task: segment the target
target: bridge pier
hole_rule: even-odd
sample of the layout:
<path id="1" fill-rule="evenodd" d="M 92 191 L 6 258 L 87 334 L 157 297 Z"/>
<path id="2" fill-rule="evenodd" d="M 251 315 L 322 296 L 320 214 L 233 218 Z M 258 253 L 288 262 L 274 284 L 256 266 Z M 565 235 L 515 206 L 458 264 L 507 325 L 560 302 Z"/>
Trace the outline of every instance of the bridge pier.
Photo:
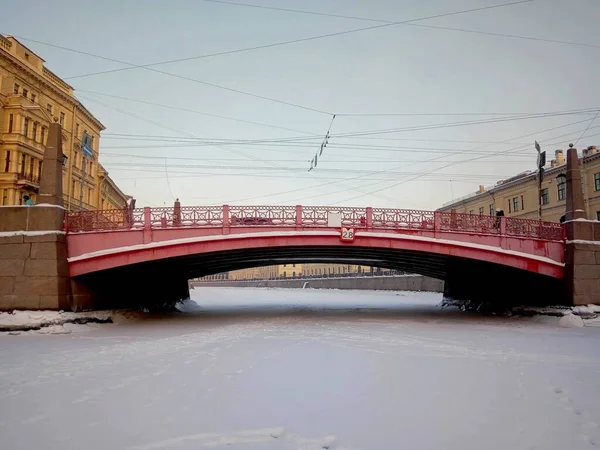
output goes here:
<path id="1" fill-rule="evenodd" d="M 444 286 L 444 298 L 460 301 L 469 301 L 500 308 L 520 305 L 537 306 L 566 303 L 562 280 L 497 264 L 453 258 L 449 261 Z"/>
<path id="2" fill-rule="evenodd" d="M 576 149 L 571 145 L 567 152 L 566 195 L 565 231 L 566 235 L 564 279 L 565 283 L 565 291 L 569 304 L 576 305 L 584 305 L 592 303 L 600 303 L 600 222 L 587 219 L 581 176 L 580 163 Z"/>
<path id="3" fill-rule="evenodd" d="M 143 264 L 104 271 L 72 278 L 71 284 L 74 308 L 83 309 L 149 308 L 154 309 L 171 308 L 178 302 L 189 298 L 189 286 L 185 271 L 170 264 L 153 263 L 155 264 Z"/>

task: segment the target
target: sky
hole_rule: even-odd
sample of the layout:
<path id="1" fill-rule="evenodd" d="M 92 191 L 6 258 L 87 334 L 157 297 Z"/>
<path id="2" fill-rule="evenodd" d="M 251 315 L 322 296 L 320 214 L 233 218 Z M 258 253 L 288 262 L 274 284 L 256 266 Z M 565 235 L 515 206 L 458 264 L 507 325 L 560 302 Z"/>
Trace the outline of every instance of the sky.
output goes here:
<path id="1" fill-rule="evenodd" d="M 600 0 L 333 0 L 242 0 L 229 2 L 201 0 L 53 0 L 28 0 L 26 16 L 19 2 L 0 0 L 0 32 L 16 37 L 47 61 L 45 65 L 75 88 L 75 95 L 106 127 L 100 141 L 100 160 L 123 191 L 137 198 L 137 206 L 164 206 L 179 198 L 183 205 L 250 205 L 283 204 L 365 206 L 422 209 L 432 209 L 518 173 L 536 168 L 535 139 L 552 155 L 572 142 L 579 148 L 600 143 L 600 37 L 597 31 Z M 328 132 L 330 136 L 314 170 L 308 171 Z"/>

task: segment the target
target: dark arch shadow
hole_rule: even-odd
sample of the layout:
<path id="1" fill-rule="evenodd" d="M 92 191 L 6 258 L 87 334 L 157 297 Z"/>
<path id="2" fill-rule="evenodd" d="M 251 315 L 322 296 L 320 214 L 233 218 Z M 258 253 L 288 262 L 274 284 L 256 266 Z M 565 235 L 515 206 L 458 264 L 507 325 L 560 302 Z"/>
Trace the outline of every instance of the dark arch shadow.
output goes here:
<path id="1" fill-rule="evenodd" d="M 309 263 L 342 263 L 374 266 L 432 277 L 446 282 L 445 294 L 456 299 L 472 299 L 476 297 L 494 302 L 511 303 L 544 304 L 557 297 L 557 292 L 562 292 L 562 280 L 499 264 L 434 253 L 399 249 L 350 246 L 290 246 L 286 247 L 257 248 L 209 252 L 196 255 L 180 256 L 109 269 L 76 277 L 76 281 L 89 295 L 93 293 L 96 300 L 105 307 L 129 306 L 145 302 L 145 299 L 180 298 L 187 295 L 187 279 L 239 269 L 278 264 Z M 552 300 L 552 304 L 560 300 Z"/>

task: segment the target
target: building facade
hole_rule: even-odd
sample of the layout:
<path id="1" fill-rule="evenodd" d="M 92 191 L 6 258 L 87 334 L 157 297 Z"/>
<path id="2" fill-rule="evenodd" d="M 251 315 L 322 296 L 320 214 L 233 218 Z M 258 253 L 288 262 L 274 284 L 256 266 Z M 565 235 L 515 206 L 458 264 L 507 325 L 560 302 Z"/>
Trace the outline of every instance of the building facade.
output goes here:
<path id="1" fill-rule="evenodd" d="M 443 205 L 439 211 L 479 215 L 496 215 L 496 209 L 503 209 L 505 216 L 527 219 L 540 220 L 539 208 L 541 203 L 541 220 L 558 223 L 566 211 L 566 166 L 563 150 L 555 150 L 555 157 L 545 170 L 544 178 L 540 189 L 537 172 L 528 171 L 498 182 L 491 188 L 480 187 L 479 191 L 457 200 Z M 595 145 L 580 151 L 580 164 L 587 219 L 600 220 L 600 153 Z"/>
<path id="2" fill-rule="evenodd" d="M 121 192 L 98 162 L 98 154 L 100 134 L 105 128 L 75 97 L 73 88 L 44 66 L 44 60 L 13 37 L 0 36 L 0 205 L 22 205 L 24 195 L 28 195 L 35 202 L 39 188 L 42 161 L 51 121 L 60 122 L 63 132 L 63 152 L 67 157 L 63 170 L 63 204 L 69 211 L 83 209 L 99 209 L 103 203 L 122 210 L 127 205 L 130 198 Z M 89 135 L 89 144 L 93 151 L 93 157 L 84 157 L 82 150 L 82 138 L 84 134 Z"/>
<path id="3" fill-rule="evenodd" d="M 255 280 L 278 279 L 290 279 L 304 277 L 317 277 L 321 276 L 326 277 L 372 274 L 382 275 L 392 271 L 392 270 L 375 267 L 357 265 L 339 264 L 303 263 L 305 264 L 284 264 L 244 269 L 212 275 L 197 279 L 206 281 L 229 280 Z"/>

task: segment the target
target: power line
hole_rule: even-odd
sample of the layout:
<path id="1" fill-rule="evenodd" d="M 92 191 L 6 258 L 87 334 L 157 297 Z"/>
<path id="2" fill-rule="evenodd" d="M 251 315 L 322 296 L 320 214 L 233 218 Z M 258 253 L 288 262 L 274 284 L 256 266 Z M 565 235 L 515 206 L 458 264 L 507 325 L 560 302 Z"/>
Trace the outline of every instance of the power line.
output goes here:
<path id="1" fill-rule="evenodd" d="M 506 140 L 508 141 L 516 139 L 519 139 L 554 130 L 574 125 L 585 121 L 578 121 L 570 124 L 559 126 L 544 130 L 524 135 Z M 462 161 L 458 161 L 452 162 L 442 167 L 430 170 L 427 174 L 431 174 L 444 169 L 451 166 L 464 163 L 470 162 L 475 160 L 483 159 L 490 156 L 481 156 L 472 160 Z M 385 187 L 373 191 L 373 193 L 377 193 L 406 183 L 418 179 L 422 177 L 422 174 L 410 179 L 411 180 L 404 180 L 398 183 Z M 365 195 L 371 195 L 369 194 L 362 194 L 362 195 L 343 200 L 343 202 L 352 200 L 363 197 Z M 522 149 L 524 146 L 519 146 L 514 149 L 510 149 L 503 152 L 504 153 L 508 153 L 512 150 Z M 425 162 L 431 162 L 435 161 L 440 158 L 435 158 Z"/>
<path id="2" fill-rule="evenodd" d="M 152 68 L 153 66 L 217 56 L 285 45 L 343 35 L 381 28 L 402 24 L 416 22 L 425 20 L 469 13 L 505 7 L 532 2 L 533 0 L 520 0 L 513 2 L 487 6 L 417 18 L 398 22 L 388 23 L 362 28 L 349 30 L 306 38 L 240 49 L 212 54 L 142 65 L 138 65 L 123 61 L 73 49 L 28 38 L 22 37 L 17 37 L 20 39 L 65 50 L 122 64 L 129 66 L 128 68 L 114 69 L 90 74 L 85 74 L 64 78 L 67 79 L 72 79 L 139 68 L 193 82 L 265 100 L 331 116 L 331 112 L 304 106 L 223 86 Z"/>
<path id="3" fill-rule="evenodd" d="M 166 126 L 159 123 L 142 117 L 114 107 L 105 104 L 97 100 L 93 99 L 88 99 L 94 102 L 98 103 L 108 108 L 136 118 L 169 130 L 182 133 L 197 138 L 192 134 L 188 133 L 177 130 Z M 241 155 L 249 159 L 262 162 L 269 165 L 277 167 L 278 166 L 268 162 L 252 156 L 244 152 L 214 144 L 214 146 L 236 154 Z M 352 186 L 347 186 L 347 189 L 358 192 L 362 192 L 362 191 Z M 385 196 L 377 196 L 379 197 L 389 199 Z M 312 182 L 317 180 L 311 179 Z M 168 171 L 164 173 L 168 175 Z M 170 190 L 170 183 L 169 188 Z"/>
<path id="4" fill-rule="evenodd" d="M 80 89 L 76 91 L 118 99 L 154 106 L 171 109 L 196 114 L 244 123 L 254 125 L 262 126 L 277 129 L 296 132 L 314 136 L 319 136 L 302 130 L 283 127 L 259 122 L 242 119 L 210 113 L 184 108 L 136 99 L 114 95 L 104 93 L 100 92 Z"/>
<path id="5" fill-rule="evenodd" d="M 600 45 L 559 40 L 519 35 L 475 30 L 469 29 L 410 23 L 406 22 L 402 25 L 444 30 L 485 35 L 543 42 L 594 48 L 600 48 Z M 261 9 L 320 16 L 373 22 L 389 24 L 396 24 L 396 22 L 385 20 L 346 15 L 294 9 L 258 5 L 221 0 L 203 0 L 206 2 Z"/>
<path id="6" fill-rule="evenodd" d="M 582 109 L 545 112 L 490 119 L 473 120 L 469 121 L 451 122 L 405 127 L 401 128 L 366 130 L 357 132 L 333 134 L 330 138 L 355 138 L 376 136 L 382 134 L 388 134 L 444 128 L 448 128 L 475 125 L 506 122 L 541 118 L 556 117 L 567 115 L 576 115 L 595 114 L 599 107 Z M 209 143 L 208 145 L 212 145 L 218 141 L 221 144 L 241 144 L 266 143 L 279 142 L 279 143 L 300 141 L 321 140 L 321 136 L 303 136 L 254 140 L 232 139 L 226 139 L 186 138 L 184 142 L 189 142 L 199 141 Z M 144 137 L 151 137 L 151 140 L 164 141 L 173 140 L 182 141 L 182 137 L 172 136 L 164 136 L 113 134 L 106 133 L 102 136 L 113 139 L 136 138 L 131 140 L 145 140 Z M 103 104 L 96 100 L 89 98 L 88 100 Z"/>
<path id="7" fill-rule="evenodd" d="M 88 56 L 128 65 L 128 68 L 121 69 L 117 69 L 73 77 L 67 77 L 63 79 L 79 78 L 86 76 L 96 75 L 139 68 L 184 80 L 189 81 L 216 88 L 240 94 L 297 108 L 328 115 L 332 114 L 329 112 L 304 106 L 297 104 L 276 99 L 220 85 L 215 84 L 165 71 L 154 69 L 148 65 L 138 65 L 123 61 L 94 54 L 40 41 L 33 39 L 22 37 L 17 37 L 19 39 L 36 43 Z M 216 55 L 206 55 L 189 59 L 195 59 Z M 162 62 L 160 63 L 155 63 L 152 65 L 165 64 L 170 62 Z"/>
<path id="8" fill-rule="evenodd" d="M 212 158 L 190 157 L 186 157 L 168 156 L 170 157 L 148 155 L 130 154 L 103 152 L 101 157 L 118 158 L 132 158 L 137 159 L 160 160 L 166 159 L 171 160 L 198 161 L 209 161 L 214 162 L 221 161 L 225 162 L 238 161 L 247 162 L 247 159 L 243 158 L 238 159 L 232 158 Z M 362 163 L 377 163 L 400 162 L 406 163 L 415 162 L 415 160 L 403 160 L 391 159 L 387 160 L 376 157 L 362 157 L 367 159 L 356 160 L 342 159 L 337 159 L 329 160 L 330 162 L 343 163 Z M 268 159 L 272 162 L 281 162 L 304 163 L 308 161 L 308 159 Z M 504 163 L 517 163 L 522 161 L 513 160 L 515 161 L 498 161 Z M 529 155 L 523 155 L 523 157 L 529 157 Z M 520 155 L 514 155 L 515 157 Z"/>
<path id="9" fill-rule="evenodd" d="M 592 120 L 591 120 L 586 128 L 575 142 L 574 145 L 578 145 L 577 144 L 580 140 L 586 133 L 590 128 L 590 127 L 592 124 L 596 119 L 600 113 L 600 108 L 596 113 L 596 114 Z"/>

